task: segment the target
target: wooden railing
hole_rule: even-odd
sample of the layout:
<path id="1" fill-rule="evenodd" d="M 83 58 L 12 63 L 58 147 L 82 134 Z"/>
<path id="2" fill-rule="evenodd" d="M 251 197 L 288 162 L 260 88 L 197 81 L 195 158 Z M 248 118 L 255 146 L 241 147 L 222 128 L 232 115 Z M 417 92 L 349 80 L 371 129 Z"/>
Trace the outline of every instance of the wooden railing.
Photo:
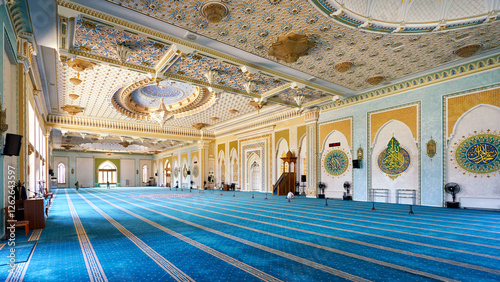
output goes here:
<path id="1" fill-rule="evenodd" d="M 286 195 L 291 191 L 293 194 L 295 191 L 295 173 L 293 172 L 287 173 L 289 172 L 285 172 L 279 178 L 274 186 L 273 193 L 273 195 Z"/>

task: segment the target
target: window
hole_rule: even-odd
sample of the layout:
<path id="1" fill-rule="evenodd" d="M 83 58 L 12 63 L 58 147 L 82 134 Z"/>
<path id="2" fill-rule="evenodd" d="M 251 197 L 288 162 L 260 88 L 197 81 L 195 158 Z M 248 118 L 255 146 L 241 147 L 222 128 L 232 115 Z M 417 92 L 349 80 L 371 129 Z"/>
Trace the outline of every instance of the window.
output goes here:
<path id="1" fill-rule="evenodd" d="M 106 184 L 109 180 L 110 183 L 116 184 L 117 182 L 117 169 L 115 165 L 109 161 L 105 161 L 99 166 L 98 171 L 98 183 L 102 184 Z"/>
<path id="2" fill-rule="evenodd" d="M 148 182 L 149 177 L 148 176 L 148 169 L 147 165 L 144 165 L 142 169 L 142 178 L 144 183 Z"/>
<path id="3" fill-rule="evenodd" d="M 63 163 L 59 163 L 57 167 L 57 183 L 60 184 L 65 184 L 65 179 L 66 169 L 64 164 Z"/>

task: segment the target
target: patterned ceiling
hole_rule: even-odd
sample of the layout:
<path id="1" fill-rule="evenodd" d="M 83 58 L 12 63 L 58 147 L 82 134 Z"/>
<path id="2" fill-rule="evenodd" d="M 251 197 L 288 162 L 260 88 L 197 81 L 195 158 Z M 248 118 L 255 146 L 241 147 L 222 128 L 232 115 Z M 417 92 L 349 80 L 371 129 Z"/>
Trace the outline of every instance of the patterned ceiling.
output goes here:
<path id="1" fill-rule="evenodd" d="M 357 91 L 372 87 L 367 81 L 371 77 L 382 76 L 387 80 L 394 80 L 460 59 L 454 52 L 458 48 L 472 44 L 481 44 L 480 53 L 497 47 L 500 39 L 500 30 L 498 21 L 466 29 L 450 30 L 446 32 L 414 35 L 394 34 L 376 34 L 338 24 L 306 1 L 240 1 L 230 0 L 222 1 L 230 7 L 230 14 L 220 23 L 210 23 L 200 16 L 199 8 L 205 2 L 194 0 L 185 1 L 133 0 L 108 0 L 108 2 L 183 28 L 270 60 L 277 61 L 274 57 L 268 55 L 271 45 L 280 36 L 293 32 L 310 36 L 316 43 L 316 47 L 308 55 L 291 64 L 280 62 L 285 65 L 311 75 Z M 348 72 L 342 73 L 334 70 L 335 65 L 346 61 L 352 62 L 354 67 Z M 392 1 L 395 8 L 402 5 L 401 1 Z"/>
<path id="2" fill-rule="evenodd" d="M 293 81 L 292 77 L 265 65 L 258 70 L 242 65 L 248 53 L 280 64 L 285 68 L 301 72 L 351 90 L 351 96 L 374 86 L 369 82 L 387 83 L 461 59 L 455 51 L 462 47 L 475 44 L 479 46 L 476 54 L 498 48 L 500 37 L 500 27 L 497 21 L 464 29 L 456 29 L 433 33 L 411 34 L 374 33 L 340 24 L 313 5 L 319 1 L 293 1 L 277 0 L 247 1 L 223 0 L 230 10 L 229 15 L 219 23 L 210 23 L 201 16 L 199 9 L 205 1 L 191 0 L 186 1 L 134 0 L 102 0 L 108 5 L 132 15 L 146 16 L 165 22 L 210 39 L 217 44 L 223 43 L 239 49 L 242 57 L 218 57 L 205 49 L 186 51 L 186 46 L 149 33 L 135 24 L 136 29 L 120 25 L 105 14 L 88 14 L 78 11 L 60 10 L 59 49 L 61 60 L 56 63 L 58 94 L 55 115 L 68 115 L 60 108 L 64 105 L 77 105 L 84 109 L 79 116 L 103 119 L 145 123 L 155 125 L 155 121 L 137 120 L 120 112 L 111 103 L 112 97 L 122 88 L 147 79 L 155 80 L 167 87 L 162 89 L 151 84 L 141 89 L 143 95 L 134 95 L 145 107 L 157 107 L 160 98 L 167 100 L 183 99 L 193 91 L 188 89 L 169 88 L 167 84 L 183 82 L 193 85 L 188 87 L 213 87 L 217 93 L 215 102 L 204 104 L 206 108 L 180 113 L 166 122 L 164 126 L 191 128 L 197 124 L 215 125 L 251 113 L 258 113 L 253 99 L 267 100 L 268 104 L 278 103 L 288 106 L 297 107 L 296 95 L 303 95 L 303 105 L 313 106 L 330 101 L 329 97 L 339 93 L 314 84 L 313 80 L 304 84 Z M 315 42 L 315 47 L 293 64 L 279 61 L 268 54 L 272 44 L 281 36 L 293 33 L 306 35 Z M 77 72 L 63 62 L 74 57 L 89 59 L 97 64 L 94 68 L 80 73 L 81 84 L 75 86 L 68 80 L 77 76 Z M 363 9 L 362 1 L 348 2 L 352 10 Z M 244 85 L 248 81 L 255 82 L 255 88 L 248 93 Z M 214 81 L 210 84 L 206 75 L 208 71 L 215 71 Z M 339 64 L 351 66 L 344 71 L 340 71 Z M 161 33 L 169 36 L 169 31 L 166 27 Z M 396 1 L 393 8 L 397 9 L 401 1 Z M 124 55 L 119 46 L 128 51 Z"/>

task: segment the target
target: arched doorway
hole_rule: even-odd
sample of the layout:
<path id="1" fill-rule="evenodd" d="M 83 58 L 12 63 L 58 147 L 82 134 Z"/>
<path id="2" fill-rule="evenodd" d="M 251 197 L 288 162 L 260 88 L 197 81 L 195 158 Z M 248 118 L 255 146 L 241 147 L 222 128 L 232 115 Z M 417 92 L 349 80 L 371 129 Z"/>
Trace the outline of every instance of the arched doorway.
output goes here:
<path id="1" fill-rule="evenodd" d="M 261 175 L 261 168 L 259 164 L 255 161 L 251 164 L 250 170 L 251 174 L 250 175 L 250 185 L 251 191 L 259 191 L 262 189 L 261 184 L 261 179 L 260 181 Z"/>
<path id="2" fill-rule="evenodd" d="M 170 187 L 171 185 L 171 165 L 169 161 L 170 160 L 166 160 L 164 170 L 164 182 L 166 187 Z"/>
<path id="3" fill-rule="evenodd" d="M 105 184 L 109 183 L 115 185 L 117 184 L 117 167 L 113 163 L 109 161 L 104 161 L 98 168 L 98 183 L 101 184 Z"/>

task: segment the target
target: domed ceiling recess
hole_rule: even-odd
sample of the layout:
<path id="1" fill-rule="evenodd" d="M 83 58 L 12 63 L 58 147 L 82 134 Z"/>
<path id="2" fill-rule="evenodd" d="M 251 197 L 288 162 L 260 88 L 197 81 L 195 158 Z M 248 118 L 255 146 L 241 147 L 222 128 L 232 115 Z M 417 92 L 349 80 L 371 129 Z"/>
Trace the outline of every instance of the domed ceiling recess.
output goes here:
<path id="1" fill-rule="evenodd" d="M 331 17 L 338 22 L 345 25 L 358 28 L 362 28 L 369 31 L 386 33 L 390 32 L 397 33 L 422 33 L 447 30 L 468 27 L 496 20 L 500 6 L 500 2 L 495 0 L 439 0 L 327 0 L 312 0 L 319 10 Z"/>
<path id="2" fill-rule="evenodd" d="M 206 89 L 184 83 L 171 80 L 166 80 L 160 81 L 153 78 L 145 78 L 120 89 L 113 95 L 112 102 L 113 106 L 122 114 L 135 119 L 144 120 L 152 120 L 151 112 L 158 110 L 162 100 L 165 105 L 166 109 L 174 118 L 196 113 L 205 110 L 210 107 L 218 100 L 218 95 Z"/>

